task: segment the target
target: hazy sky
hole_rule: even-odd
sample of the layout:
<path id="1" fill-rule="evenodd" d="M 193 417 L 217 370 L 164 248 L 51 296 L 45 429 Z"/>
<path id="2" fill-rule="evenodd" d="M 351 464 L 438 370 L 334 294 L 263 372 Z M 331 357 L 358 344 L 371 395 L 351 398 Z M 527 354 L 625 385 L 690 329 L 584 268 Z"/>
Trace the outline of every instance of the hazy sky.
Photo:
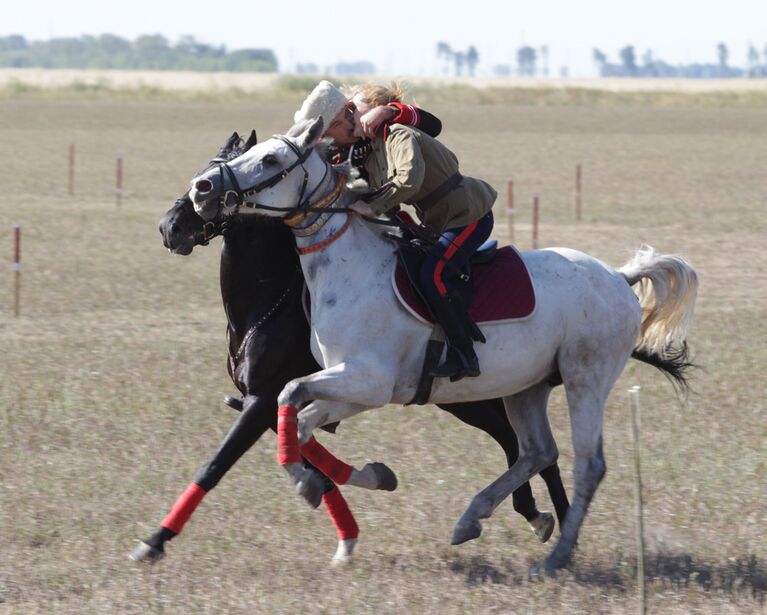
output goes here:
<path id="1" fill-rule="evenodd" d="M 6 0 L 0 25 L 0 35 L 18 33 L 32 40 L 108 32 L 132 39 L 141 34 L 162 34 L 173 42 L 186 33 L 203 42 L 230 48 L 263 47 L 274 49 L 282 70 L 291 70 L 297 62 L 313 62 L 322 68 L 340 61 L 370 60 L 381 73 L 404 75 L 437 72 L 442 65 L 435 56 L 436 43 L 443 40 L 459 51 L 473 44 L 480 53 L 480 71 L 489 73 L 493 65 L 515 63 L 516 49 L 524 44 L 537 47 L 548 45 L 550 73 L 557 75 L 561 66 L 569 65 L 571 76 L 593 76 L 592 49 L 598 47 L 617 63 L 620 48 L 634 44 L 638 60 L 647 48 L 669 63 L 716 62 L 716 45 L 721 42 L 728 44 L 732 66 L 744 66 L 749 42 L 762 53 L 767 45 L 767 0 L 644 0 L 626 3 L 619 0 L 484 0 L 438 1 L 370 0 L 364 1 L 308 0 L 233 0 L 228 2 L 187 0 Z"/>

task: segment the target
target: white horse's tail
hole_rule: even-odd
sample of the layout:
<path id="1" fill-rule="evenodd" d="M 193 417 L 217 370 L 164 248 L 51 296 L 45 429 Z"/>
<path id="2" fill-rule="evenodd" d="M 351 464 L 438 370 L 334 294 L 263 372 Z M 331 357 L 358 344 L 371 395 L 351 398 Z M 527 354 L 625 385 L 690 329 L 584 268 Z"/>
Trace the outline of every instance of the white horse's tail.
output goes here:
<path id="1" fill-rule="evenodd" d="M 626 279 L 638 298 L 642 311 L 642 320 L 639 338 L 636 349 L 664 357 L 667 348 L 684 342 L 693 314 L 699 284 L 698 273 L 684 260 L 679 256 L 659 254 L 652 247 L 644 245 L 640 248 L 629 262 L 618 270 Z"/>

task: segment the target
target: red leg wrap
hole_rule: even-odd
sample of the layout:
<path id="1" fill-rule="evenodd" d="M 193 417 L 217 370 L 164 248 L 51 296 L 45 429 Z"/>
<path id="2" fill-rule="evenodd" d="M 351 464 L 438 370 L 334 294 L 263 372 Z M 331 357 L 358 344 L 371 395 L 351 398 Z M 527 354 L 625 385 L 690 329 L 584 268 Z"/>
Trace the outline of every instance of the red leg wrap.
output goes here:
<path id="1" fill-rule="evenodd" d="M 297 419 L 298 409 L 291 406 L 279 406 L 278 411 L 277 429 L 278 437 L 278 449 L 277 458 L 280 465 L 285 465 L 291 463 L 301 463 L 302 459 L 297 434 Z"/>
<path id="2" fill-rule="evenodd" d="M 319 444 L 313 436 L 309 441 L 301 447 L 301 454 L 312 464 L 335 483 L 339 485 L 345 484 L 348 480 L 353 470 L 352 466 L 338 459 L 320 444 Z"/>
<path id="3" fill-rule="evenodd" d="M 334 487 L 332 490 L 324 494 L 323 501 L 330 515 L 340 540 L 355 539 L 359 536 L 359 528 L 350 510 L 346 501 L 338 488 Z"/>
<path id="4" fill-rule="evenodd" d="M 206 494 L 206 493 L 200 486 L 192 482 L 177 500 L 170 512 L 162 522 L 161 526 L 179 534 L 183 527 Z"/>

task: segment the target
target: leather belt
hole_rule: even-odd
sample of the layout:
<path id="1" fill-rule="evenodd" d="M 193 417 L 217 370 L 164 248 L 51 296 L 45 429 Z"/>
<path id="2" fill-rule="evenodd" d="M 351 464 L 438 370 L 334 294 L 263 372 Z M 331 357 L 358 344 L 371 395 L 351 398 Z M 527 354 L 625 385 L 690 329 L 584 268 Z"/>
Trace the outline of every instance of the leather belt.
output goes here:
<path id="1" fill-rule="evenodd" d="M 423 198 L 413 203 L 417 207 L 422 210 L 426 210 L 435 204 L 441 199 L 461 184 L 463 177 L 459 172 L 457 172 L 452 175 L 444 182 L 434 190 Z"/>

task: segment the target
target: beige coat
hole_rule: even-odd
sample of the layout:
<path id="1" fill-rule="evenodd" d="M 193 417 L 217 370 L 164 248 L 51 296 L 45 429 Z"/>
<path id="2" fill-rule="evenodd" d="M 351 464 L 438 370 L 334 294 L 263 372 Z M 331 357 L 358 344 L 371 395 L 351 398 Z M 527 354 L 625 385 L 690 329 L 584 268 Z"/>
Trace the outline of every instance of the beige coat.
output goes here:
<path id="1" fill-rule="evenodd" d="M 426 209 L 419 207 L 417 202 L 432 193 L 459 169 L 458 159 L 445 145 L 415 128 L 394 123 L 388 129 L 387 137 L 379 136 L 372 141 L 372 151 L 365 164 L 371 188 L 376 191 L 368 202 L 376 214 L 382 214 L 403 203 L 414 205 L 422 222 L 440 233 L 449 228 L 454 228 L 468 225 L 485 215 L 492 207 L 497 195 L 496 191 L 484 181 L 470 177 L 464 177 L 462 183 Z"/>

